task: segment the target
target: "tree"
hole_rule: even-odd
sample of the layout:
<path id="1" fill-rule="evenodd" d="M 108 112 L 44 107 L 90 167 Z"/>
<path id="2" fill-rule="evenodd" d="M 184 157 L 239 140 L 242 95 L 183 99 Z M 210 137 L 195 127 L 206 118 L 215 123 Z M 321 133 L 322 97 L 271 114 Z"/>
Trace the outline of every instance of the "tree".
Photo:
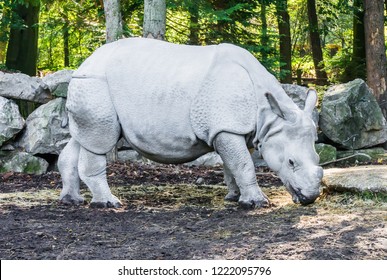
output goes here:
<path id="1" fill-rule="evenodd" d="M 165 39 L 166 25 L 166 4 L 165 0 L 144 0 L 144 10 L 143 33 L 143 37 L 156 39 L 163 40 Z"/>
<path id="2" fill-rule="evenodd" d="M 366 79 L 366 67 L 365 63 L 366 59 L 365 42 L 364 17 L 363 0 L 354 0 L 353 5 L 353 40 L 351 61 L 347 66 L 341 80 L 345 82 L 353 80 L 357 78 Z"/>
<path id="3" fill-rule="evenodd" d="M 63 40 L 64 59 L 64 67 L 69 67 L 70 65 L 70 49 L 69 45 L 70 31 L 69 33 L 70 26 L 70 22 L 67 13 L 63 13 L 62 15 L 63 17 L 63 21 L 64 23 L 62 28 Z"/>
<path id="4" fill-rule="evenodd" d="M 121 12 L 120 5 L 120 0 L 105 0 L 103 1 L 104 5 L 104 9 L 106 25 L 106 41 L 107 43 L 115 41 L 121 38 L 123 33 L 122 22 Z"/>
<path id="5" fill-rule="evenodd" d="M 188 11 L 190 15 L 189 30 L 190 31 L 189 36 L 189 44 L 194 45 L 199 45 L 199 9 L 198 5 L 195 5 L 196 3 L 194 5 L 190 5 L 188 8 Z"/>
<path id="6" fill-rule="evenodd" d="M 268 46 L 269 44 L 268 27 L 266 14 L 267 12 L 266 8 L 267 6 L 266 0 L 261 0 L 260 21 L 261 19 L 261 46 L 263 47 L 262 52 L 262 60 L 264 63 L 268 59 L 268 55 L 266 50 L 270 48 Z"/>
<path id="7" fill-rule="evenodd" d="M 6 52 L 7 48 L 8 36 L 9 25 L 11 21 L 11 17 L 10 15 L 12 11 L 11 6 L 11 0 L 2 0 L 4 1 L 0 1 L 0 19 L 1 17 L 0 24 L 0 64 L 4 64 L 5 62 Z"/>
<path id="8" fill-rule="evenodd" d="M 38 49 L 38 27 L 39 17 L 40 1 L 34 0 L 19 2 L 14 6 L 13 11 L 14 12 L 12 22 L 15 23 L 11 25 L 6 57 L 6 66 L 10 69 L 20 70 L 21 72 L 32 76 L 36 76 Z"/>
<path id="9" fill-rule="evenodd" d="M 384 29 L 384 0 L 364 0 L 364 5 L 365 15 L 364 19 L 365 27 L 366 49 L 366 61 L 367 83 L 372 90 L 382 110 L 384 116 L 387 118 L 387 66 L 386 53 Z"/>
<path id="10" fill-rule="evenodd" d="M 280 78 L 282 83 L 292 83 L 292 77 L 291 54 L 291 42 L 290 19 L 288 9 L 287 0 L 276 0 L 276 9 L 278 25 L 280 39 L 280 71 L 284 74 Z"/>
<path id="11" fill-rule="evenodd" d="M 309 24 L 309 29 L 310 41 L 312 50 L 313 60 L 318 84 L 324 84 L 327 80 L 327 74 L 324 69 L 324 65 L 323 56 L 320 38 L 319 31 L 317 15 L 316 8 L 316 0 L 307 0 L 307 5 Z"/>

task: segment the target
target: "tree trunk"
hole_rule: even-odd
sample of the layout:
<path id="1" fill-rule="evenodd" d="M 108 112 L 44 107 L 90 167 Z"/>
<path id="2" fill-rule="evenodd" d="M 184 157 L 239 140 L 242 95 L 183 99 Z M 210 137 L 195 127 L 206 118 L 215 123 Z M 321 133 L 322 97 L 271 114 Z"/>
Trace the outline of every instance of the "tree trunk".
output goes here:
<path id="1" fill-rule="evenodd" d="M 276 3 L 277 16 L 279 32 L 280 40 L 280 69 L 282 74 L 281 77 L 281 83 L 287 83 L 292 84 L 292 77 L 291 54 L 291 40 L 290 23 L 290 19 L 288 11 L 287 0 L 277 0 Z"/>
<path id="2" fill-rule="evenodd" d="M 366 67 L 365 63 L 366 59 L 365 42 L 364 21 L 364 17 L 363 0 L 354 0 L 353 7 L 354 12 L 353 17 L 353 49 L 351 61 L 345 70 L 342 80 L 343 82 L 347 82 L 353 80 L 357 78 L 366 79 Z"/>
<path id="3" fill-rule="evenodd" d="M 120 4 L 120 0 L 105 0 L 103 1 L 104 5 L 105 21 L 106 25 L 106 42 L 109 43 L 118 40 L 118 39 L 122 38 L 123 31 L 122 26 L 122 21 Z"/>
<path id="4" fill-rule="evenodd" d="M 14 69 L 31 76 L 35 76 L 37 68 L 38 40 L 38 26 L 40 2 L 37 2 L 36 6 L 31 3 L 27 6 L 22 4 L 18 4 L 13 12 L 23 21 L 23 26 L 11 27 L 6 57 L 6 66 L 10 69 Z"/>
<path id="5" fill-rule="evenodd" d="M 366 48 L 366 59 L 367 83 L 372 90 L 382 110 L 384 116 L 387 118 L 387 65 L 385 41 L 384 26 L 384 0 L 364 0 L 364 5 L 365 15 L 364 20 L 365 26 Z"/>
<path id="6" fill-rule="evenodd" d="M 199 45 L 199 10 L 198 6 L 195 3 L 191 6 L 190 6 L 188 10 L 190 14 L 190 19 L 189 28 L 190 32 L 189 39 L 189 44 L 192 45 Z"/>
<path id="7" fill-rule="evenodd" d="M 64 58 L 64 67 L 69 67 L 70 65 L 70 58 L 69 39 L 70 35 L 69 32 L 69 28 L 70 24 L 68 19 L 66 16 L 64 19 L 64 23 L 62 31 L 63 33 L 63 40 Z"/>
<path id="8" fill-rule="evenodd" d="M 261 37 L 260 41 L 262 49 L 261 53 L 262 57 L 262 62 L 265 63 L 268 57 L 267 51 L 269 47 L 268 45 L 269 41 L 269 38 L 267 32 L 268 28 L 266 14 L 266 5 L 265 1 L 261 1 L 261 9 L 260 13 L 261 25 Z"/>
<path id="9" fill-rule="evenodd" d="M 317 79 L 317 84 L 325 84 L 327 81 L 327 75 L 324 69 L 323 71 L 324 66 L 323 57 L 319 32 L 317 15 L 316 8 L 316 4 L 315 0 L 307 0 L 308 15 L 309 23 L 309 27 L 310 41 L 311 43 L 313 60 Z"/>
<path id="10" fill-rule="evenodd" d="M 106 31 L 106 43 L 113 42 L 122 38 L 123 33 L 121 9 L 120 0 L 103 0 L 104 8 L 105 19 Z M 118 160 L 118 152 L 117 145 L 115 145 L 110 152 L 107 153 L 107 157 L 109 160 L 114 162 Z"/>
<path id="11" fill-rule="evenodd" d="M 144 12 L 143 33 L 143 37 L 148 38 L 163 40 L 165 39 L 166 23 L 166 4 L 165 0 L 144 0 Z"/>

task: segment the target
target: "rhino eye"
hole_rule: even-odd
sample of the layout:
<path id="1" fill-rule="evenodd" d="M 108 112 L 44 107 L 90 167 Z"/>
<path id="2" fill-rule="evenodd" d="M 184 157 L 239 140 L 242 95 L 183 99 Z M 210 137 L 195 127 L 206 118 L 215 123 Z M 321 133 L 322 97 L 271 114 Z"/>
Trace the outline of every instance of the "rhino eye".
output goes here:
<path id="1" fill-rule="evenodd" d="M 289 163 L 293 168 L 294 164 L 294 161 L 290 159 L 289 158 Z"/>

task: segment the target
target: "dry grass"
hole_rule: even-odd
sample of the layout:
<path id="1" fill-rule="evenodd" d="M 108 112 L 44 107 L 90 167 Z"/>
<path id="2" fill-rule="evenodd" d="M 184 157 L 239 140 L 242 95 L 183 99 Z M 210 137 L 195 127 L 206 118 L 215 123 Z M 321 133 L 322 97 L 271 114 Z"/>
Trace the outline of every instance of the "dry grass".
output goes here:
<path id="1" fill-rule="evenodd" d="M 4 193 L 0 193 L 0 205 L 4 207 L 8 205 L 16 205 L 22 208 L 26 208 L 39 205 L 46 204 L 51 204 L 56 203 L 59 196 L 60 190 L 56 189 L 51 189 L 43 188 L 39 190 L 29 191 Z"/>
<path id="2" fill-rule="evenodd" d="M 194 207 L 204 207 L 216 210 L 232 207 L 236 207 L 235 203 L 227 202 L 223 199 L 227 192 L 227 187 L 218 185 L 212 186 L 205 185 L 201 186 L 185 184 L 174 185 L 158 186 L 153 185 L 121 186 L 112 186 L 112 192 L 128 207 L 155 209 L 160 208 L 173 210 L 188 205 Z M 360 194 L 356 193 L 324 192 L 311 207 L 321 211 L 330 211 L 337 214 L 353 211 L 358 212 L 372 209 L 379 211 L 387 211 L 387 195 L 383 194 L 367 193 Z M 53 189 L 44 188 L 31 191 L 0 193 L 0 205 L 4 206 L 13 204 L 22 207 L 29 207 L 44 204 L 55 204 L 60 194 L 60 189 Z M 295 209 L 300 206 L 293 203 L 290 196 L 287 192 L 284 187 L 263 188 L 263 190 L 270 199 L 273 206 L 267 209 L 252 210 L 265 212 L 281 208 L 285 210 Z M 86 189 L 82 187 L 81 192 L 88 202 L 91 200 L 91 193 Z M 387 221 L 387 214 L 385 218 Z"/>

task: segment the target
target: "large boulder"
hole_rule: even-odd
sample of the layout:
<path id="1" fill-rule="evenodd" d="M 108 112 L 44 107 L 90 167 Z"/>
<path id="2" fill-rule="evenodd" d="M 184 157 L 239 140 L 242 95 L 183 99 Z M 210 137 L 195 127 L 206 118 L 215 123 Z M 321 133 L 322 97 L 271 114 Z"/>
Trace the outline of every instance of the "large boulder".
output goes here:
<path id="1" fill-rule="evenodd" d="M 378 193 L 387 193 L 387 165 L 375 165 L 373 166 L 359 166 L 347 168 L 336 168 L 328 169 L 324 170 L 324 175 L 322 183 L 325 187 L 332 190 L 341 191 L 351 191 L 363 193 L 365 192 Z"/>
<path id="2" fill-rule="evenodd" d="M 0 148 L 4 142 L 10 139 L 21 130 L 24 126 L 25 122 L 19 111 L 18 106 L 12 101 L 7 99 L 0 96 Z"/>
<path id="3" fill-rule="evenodd" d="M 293 101 L 300 109 L 304 109 L 306 97 L 309 89 L 305 87 L 293 84 L 282 84 L 282 87 L 288 95 Z M 315 108 L 312 115 L 312 118 L 316 125 L 317 127 L 319 119 L 319 114 L 317 108 Z"/>
<path id="4" fill-rule="evenodd" d="M 49 165 L 48 162 L 41 158 L 37 157 L 25 152 L 14 152 L 4 157 L 0 157 L 0 173 L 9 172 L 16 172 L 32 174 L 40 175 L 46 172 Z"/>
<path id="5" fill-rule="evenodd" d="M 323 132 L 329 139 L 347 149 L 358 149 L 366 147 L 370 147 L 387 142 L 387 123 L 377 102 L 371 91 L 364 81 L 360 79 L 357 79 L 348 83 L 330 87 L 324 96 L 322 103 L 319 126 Z"/>
<path id="6" fill-rule="evenodd" d="M 72 70 L 61 70 L 59 71 L 48 75 L 42 78 L 43 83 L 46 84 L 53 96 L 58 97 L 67 97 L 67 92 L 69 83 L 71 79 L 72 75 L 74 71 Z"/>
<path id="7" fill-rule="evenodd" d="M 31 77 L 27 75 L 20 73 L 15 73 L 11 74 L 9 73 L 5 73 L 0 71 L 0 96 L 8 98 L 26 100 L 35 102 L 40 103 L 46 103 L 51 99 L 51 95 L 47 85 L 43 83 L 41 79 L 36 77 Z"/>
<path id="8" fill-rule="evenodd" d="M 41 106 L 32 113 L 26 120 L 26 128 L 23 132 L 18 142 L 18 146 L 24 148 L 28 153 L 35 154 L 59 154 L 70 139 L 68 127 L 62 127 L 63 120 L 66 118 L 65 106 L 66 100 L 63 98 L 57 98 Z"/>

